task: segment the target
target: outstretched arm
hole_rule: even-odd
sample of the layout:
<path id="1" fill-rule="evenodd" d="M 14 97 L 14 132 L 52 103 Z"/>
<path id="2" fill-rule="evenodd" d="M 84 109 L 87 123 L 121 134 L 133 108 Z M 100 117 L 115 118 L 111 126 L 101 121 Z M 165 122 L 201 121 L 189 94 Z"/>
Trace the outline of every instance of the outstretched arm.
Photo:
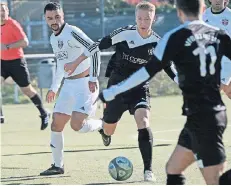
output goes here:
<path id="1" fill-rule="evenodd" d="M 162 70 L 162 65 L 160 61 L 154 56 L 153 60 L 149 61 L 145 67 L 143 67 L 132 75 L 129 78 L 122 82 L 116 85 L 114 85 L 107 89 L 103 90 L 103 91 L 100 95 L 100 99 L 104 102 L 110 101 L 114 99 L 116 96 L 133 88 L 141 84 L 155 76 L 155 74 Z"/>

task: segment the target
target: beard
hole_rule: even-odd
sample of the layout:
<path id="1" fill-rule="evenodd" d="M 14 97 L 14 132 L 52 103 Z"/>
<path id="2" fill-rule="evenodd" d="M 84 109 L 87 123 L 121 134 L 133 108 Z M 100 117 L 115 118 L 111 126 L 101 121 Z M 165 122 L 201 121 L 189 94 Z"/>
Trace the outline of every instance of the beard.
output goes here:
<path id="1" fill-rule="evenodd" d="M 51 28 L 53 31 L 58 31 L 60 28 L 58 24 L 53 24 L 52 23 Z"/>

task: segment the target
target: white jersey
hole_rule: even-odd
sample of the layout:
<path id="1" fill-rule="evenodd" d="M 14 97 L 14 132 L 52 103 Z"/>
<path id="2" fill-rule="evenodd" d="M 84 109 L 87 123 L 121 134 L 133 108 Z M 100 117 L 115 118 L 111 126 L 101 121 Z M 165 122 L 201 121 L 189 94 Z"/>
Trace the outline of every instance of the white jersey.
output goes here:
<path id="1" fill-rule="evenodd" d="M 231 38 L 231 10 L 227 7 L 221 12 L 217 13 L 213 12 L 211 8 L 211 7 L 206 9 L 203 15 L 203 20 L 207 23 L 213 26 L 215 26 L 221 29 L 226 31 Z"/>
<path id="2" fill-rule="evenodd" d="M 211 7 L 206 9 L 203 15 L 203 20 L 207 23 L 213 26 L 215 26 L 221 29 L 226 31 L 229 36 L 231 37 L 231 10 L 227 7 L 221 12 L 216 13 L 212 11 Z M 231 64 L 229 59 L 228 58 L 224 58 L 223 57 L 222 62 L 221 81 L 223 84 L 228 85 L 231 81 Z"/>
<path id="3" fill-rule="evenodd" d="M 50 42 L 52 46 L 52 48 L 57 60 L 57 65 L 56 74 L 51 87 L 50 89 L 54 92 L 57 92 L 61 84 L 62 79 L 68 77 L 68 72 L 67 74 L 64 70 L 64 65 L 71 62 L 75 61 L 86 49 L 94 43 L 82 30 L 75 26 L 70 25 L 66 23 L 65 24 L 58 35 L 56 35 L 53 33 L 50 38 Z M 100 65 L 99 53 L 97 52 L 90 58 L 88 58 L 81 63 L 80 63 L 76 69 L 71 75 L 72 76 L 79 74 L 85 71 L 89 68 L 90 68 L 90 81 L 96 81 L 99 74 Z"/>

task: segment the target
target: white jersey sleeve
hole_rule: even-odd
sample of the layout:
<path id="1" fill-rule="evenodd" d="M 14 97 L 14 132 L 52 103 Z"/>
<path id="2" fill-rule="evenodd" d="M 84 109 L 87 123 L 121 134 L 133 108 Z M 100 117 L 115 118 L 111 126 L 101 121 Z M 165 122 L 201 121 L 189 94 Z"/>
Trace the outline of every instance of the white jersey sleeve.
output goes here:
<path id="1" fill-rule="evenodd" d="M 86 56 L 90 56 L 92 55 L 96 52 L 98 52 L 104 49 L 107 49 L 116 44 L 126 40 L 126 36 L 128 36 L 130 32 L 125 32 L 129 30 L 133 30 L 136 28 L 131 25 L 128 25 L 130 26 L 120 28 L 115 30 L 107 36 L 106 36 L 89 47 L 88 52 L 87 50 L 85 54 Z"/>
<path id="2" fill-rule="evenodd" d="M 75 45 L 82 45 L 80 46 L 84 47 L 84 53 L 86 53 L 87 52 L 89 47 L 93 44 L 95 43 L 80 29 L 78 27 L 72 26 L 72 30 L 71 32 L 72 36 L 76 39 L 74 41 L 76 42 Z M 90 58 L 91 58 L 90 73 L 90 81 L 95 82 L 97 81 L 97 77 L 99 76 L 100 70 L 100 62 L 101 64 L 100 57 L 100 53 L 101 52 L 95 51 Z"/>

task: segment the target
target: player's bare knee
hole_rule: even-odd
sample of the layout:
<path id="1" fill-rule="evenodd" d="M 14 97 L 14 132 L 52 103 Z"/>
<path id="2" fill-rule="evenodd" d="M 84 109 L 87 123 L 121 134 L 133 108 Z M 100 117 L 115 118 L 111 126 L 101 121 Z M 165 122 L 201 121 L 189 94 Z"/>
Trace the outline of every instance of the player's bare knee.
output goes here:
<path id="1" fill-rule="evenodd" d="M 104 133 L 109 136 L 113 135 L 115 131 L 115 129 L 104 128 Z"/>
<path id="2" fill-rule="evenodd" d="M 57 123 L 53 120 L 51 124 L 51 131 L 56 132 L 62 132 L 63 131 L 63 127 L 59 126 L 58 123 Z"/>
<path id="3" fill-rule="evenodd" d="M 184 173 L 183 170 L 177 170 L 175 165 L 174 167 L 174 162 L 173 164 L 170 160 L 166 163 L 165 170 L 167 175 L 171 175 L 182 174 Z"/>
<path id="4" fill-rule="evenodd" d="M 71 121 L 71 128 L 75 131 L 79 131 L 82 127 L 84 124 L 84 122 L 82 121 Z"/>
<path id="5" fill-rule="evenodd" d="M 22 92 L 30 98 L 34 96 L 36 93 L 35 89 L 30 85 L 26 86 L 28 87 L 20 87 Z"/>
<path id="6" fill-rule="evenodd" d="M 54 113 L 52 117 L 53 117 L 53 120 L 51 124 L 51 131 L 58 132 L 62 132 L 65 126 L 66 122 L 66 117 L 62 122 L 61 117 L 62 119 L 62 114 L 58 113 Z"/>

